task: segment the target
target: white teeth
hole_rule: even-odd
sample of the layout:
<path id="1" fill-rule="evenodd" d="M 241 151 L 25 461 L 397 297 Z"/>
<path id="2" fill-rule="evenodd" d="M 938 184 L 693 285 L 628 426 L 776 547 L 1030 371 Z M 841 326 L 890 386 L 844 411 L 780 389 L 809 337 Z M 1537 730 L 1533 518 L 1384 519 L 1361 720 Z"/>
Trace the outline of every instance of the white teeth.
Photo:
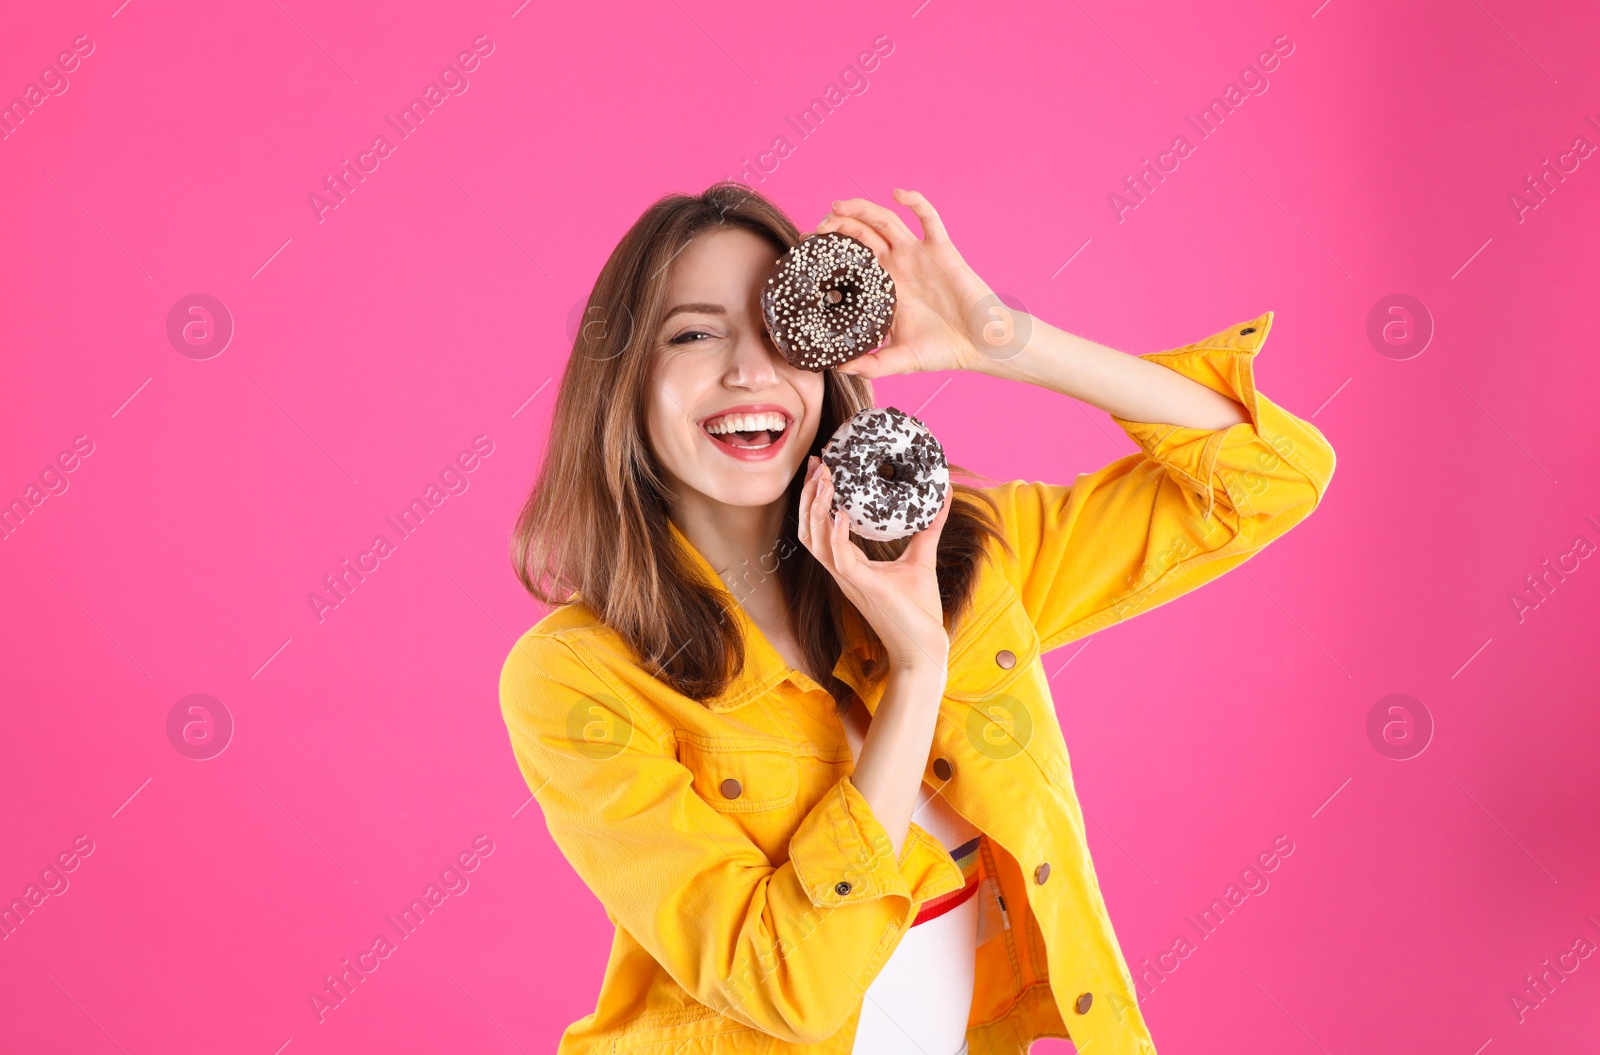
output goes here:
<path id="1" fill-rule="evenodd" d="M 725 434 L 733 432 L 756 431 L 781 432 L 786 426 L 786 420 L 783 415 L 775 412 L 764 412 L 753 414 L 740 414 L 726 415 L 710 419 L 705 424 L 706 431 L 713 434 Z"/>

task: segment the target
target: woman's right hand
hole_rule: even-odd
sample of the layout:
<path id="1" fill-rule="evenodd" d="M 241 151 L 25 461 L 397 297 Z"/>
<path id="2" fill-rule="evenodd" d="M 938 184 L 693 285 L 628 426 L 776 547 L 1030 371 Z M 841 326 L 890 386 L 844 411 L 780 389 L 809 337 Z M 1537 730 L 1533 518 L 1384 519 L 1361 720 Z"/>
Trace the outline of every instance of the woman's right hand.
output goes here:
<path id="1" fill-rule="evenodd" d="M 871 561 L 850 538 L 848 516 L 831 513 L 834 494 L 830 469 L 814 455 L 809 458 L 808 476 L 799 500 L 799 540 L 829 572 L 884 645 L 893 670 L 923 668 L 946 673 L 949 647 L 935 566 L 937 545 L 954 497 L 954 486 L 947 488 L 946 501 L 930 526 L 913 537 L 901 555 L 893 561 Z"/>

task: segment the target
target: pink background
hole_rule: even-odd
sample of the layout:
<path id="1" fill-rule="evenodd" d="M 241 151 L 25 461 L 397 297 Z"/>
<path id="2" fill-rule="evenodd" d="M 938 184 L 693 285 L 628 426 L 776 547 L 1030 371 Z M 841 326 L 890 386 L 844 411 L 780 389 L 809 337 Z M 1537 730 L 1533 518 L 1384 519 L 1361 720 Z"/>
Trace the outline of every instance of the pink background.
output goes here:
<path id="1" fill-rule="evenodd" d="M 1573 1052 L 1600 1028 L 1600 959 L 1588 958 L 1520 1023 L 1507 997 L 1582 936 L 1600 945 L 1596 698 L 1600 563 L 1588 557 L 1519 621 L 1509 595 L 1582 536 L 1600 545 L 1594 403 L 1599 156 L 1520 216 L 1508 196 L 1581 135 L 1600 146 L 1600 14 L 1578 2 L 1122 4 L 822 3 L 754 9 L 724 0 L 675 0 L 610 11 L 563 4 L 98 3 L 34 4 L 10 15 L 0 63 L 0 101 L 19 93 L 83 33 L 95 49 L 0 147 L 6 238 L 0 500 L 19 498 L 79 435 L 94 449 L 0 546 L 1 642 L 0 901 L 20 897 L 80 834 L 96 848 L 0 947 L 4 1048 L 77 1052 L 550 1051 L 564 1025 L 592 1010 L 610 933 L 602 910 L 556 851 L 511 757 L 494 690 L 509 640 L 543 614 L 511 578 L 504 541 L 543 447 L 572 311 L 627 225 L 661 192 L 698 190 L 789 137 L 795 150 L 757 184 L 809 228 L 837 197 L 922 189 L 989 284 L 1060 326 L 1137 354 L 1189 342 L 1270 308 L 1278 316 L 1257 368 L 1262 391 L 1325 431 L 1340 467 L 1312 519 L 1219 583 L 1047 657 L 1112 918 L 1135 971 L 1186 934 L 1198 947 L 1142 1003 L 1162 1052 Z M 1038 390 L 973 376 L 923 375 L 880 382 L 879 401 L 921 412 L 959 461 L 994 476 L 1066 482 L 1133 448 L 1103 413 Z M 306 197 L 479 35 L 495 44 L 469 81 L 321 223 Z M 358 553 L 478 435 L 494 452 L 337 608 L 316 619 L 306 595 Z M 1436 727 L 1425 752 L 1398 762 L 1368 740 L 1367 713 L 1392 692 L 1420 700 Z M 221 355 L 181 356 L 166 336 L 169 310 L 194 292 L 220 299 L 236 329 Z M 217 698 L 236 725 L 226 751 L 198 762 L 168 741 L 168 712 L 196 692 Z M 1435 332 L 1422 354 L 1394 359 L 1367 339 L 1368 311 L 1396 292 L 1426 304 Z M 384 923 L 483 834 L 495 848 L 417 934 L 401 941 Z M 1297 848 L 1216 934 L 1201 941 L 1187 923 L 1281 834 Z M 1208 139 L 1184 123 L 1282 35 L 1295 49 Z M 894 50 L 808 139 L 786 123 L 882 35 Z M 321 1025 L 306 995 L 384 932 L 398 949 Z M 1120 223 L 1106 196 L 1185 131 L 1197 149 Z"/>

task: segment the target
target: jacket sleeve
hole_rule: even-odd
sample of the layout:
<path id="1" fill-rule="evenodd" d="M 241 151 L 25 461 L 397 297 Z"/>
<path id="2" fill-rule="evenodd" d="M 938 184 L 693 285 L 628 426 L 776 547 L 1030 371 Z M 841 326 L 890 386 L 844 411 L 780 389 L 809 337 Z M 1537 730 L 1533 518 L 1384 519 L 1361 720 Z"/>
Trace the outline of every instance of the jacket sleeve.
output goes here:
<path id="1" fill-rule="evenodd" d="M 520 770 L 539 803 L 554 841 L 607 911 L 692 997 L 722 1014 L 792 1043 L 814 1043 L 833 1035 L 861 1006 L 863 993 L 894 947 L 907 919 L 922 902 L 963 885 L 960 870 L 932 837 L 913 823 L 896 860 L 891 839 L 848 776 L 839 780 L 805 816 L 789 842 L 789 859 L 776 866 L 728 816 L 711 808 L 692 788 L 693 773 L 676 758 L 671 729 L 585 664 L 580 647 L 534 629 L 516 644 L 502 669 L 500 684 L 501 709 Z"/>
<path id="2" fill-rule="evenodd" d="M 1140 452 L 1120 459 L 1067 485 L 1013 481 L 988 490 L 1000 507 L 1002 523 L 1016 556 L 1001 559 L 1041 637 L 1041 651 L 1049 650 L 1164 603 L 1235 568 L 1308 515 L 1318 505 L 1336 467 L 1334 451 L 1318 429 L 1256 392 L 1252 362 L 1269 332 L 1273 316 L 1270 312 L 1190 345 L 1142 356 L 1233 398 L 1245 406 L 1248 420 L 1220 431 L 1113 419 L 1140 446 Z"/>

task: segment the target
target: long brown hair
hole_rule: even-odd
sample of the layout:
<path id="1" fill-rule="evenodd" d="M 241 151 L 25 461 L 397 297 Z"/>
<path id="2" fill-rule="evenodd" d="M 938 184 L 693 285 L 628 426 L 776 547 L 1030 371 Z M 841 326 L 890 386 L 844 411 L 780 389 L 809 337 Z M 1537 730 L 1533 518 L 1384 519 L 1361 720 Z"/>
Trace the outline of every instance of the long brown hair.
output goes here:
<path id="1" fill-rule="evenodd" d="M 800 240 L 800 231 L 776 205 L 743 184 L 723 181 L 696 196 L 673 194 L 662 197 L 641 215 L 613 250 L 593 287 L 556 396 L 548 453 L 514 526 L 510 549 L 517 576 L 531 594 L 549 606 L 581 601 L 627 642 L 647 668 L 681 694 L 703 701 L 721 694 L 744 665 L 744 643 L 736 622 L 725 617 L 725 595 L 699 578 L 693 565 L 676 551 L 669 527 L 666 485 L 646 440 L 643 426 L 652 347 L 665 309 L 668 264 L 698 235 L 723 227 L 747 228 L 782 253 Z M 847 601 L 829 573 L 797 540 L 797 512 L 804 474 L 798 471 L 789 489 L 776 569 L 805 659 L 844 713 L 853 695 L 848 685 L 832 673 L 842 648 L 840 621 Z M 988 539 L 1006 546 L 993 500 L 978 488 L 952 480 L 956 495 L 937 550 L 936 571 L 948 624 L 952 629 L 969 608 Z M 870 380 L 827 370 L 821 419 L 811 454 L 817 454 L 841 423 L 874 404 Z M 871 560 L 897 557 L 909 540 L 882 542 L 851 536 Z M 951 473 L 977 478 L 954 464 Z"/>

